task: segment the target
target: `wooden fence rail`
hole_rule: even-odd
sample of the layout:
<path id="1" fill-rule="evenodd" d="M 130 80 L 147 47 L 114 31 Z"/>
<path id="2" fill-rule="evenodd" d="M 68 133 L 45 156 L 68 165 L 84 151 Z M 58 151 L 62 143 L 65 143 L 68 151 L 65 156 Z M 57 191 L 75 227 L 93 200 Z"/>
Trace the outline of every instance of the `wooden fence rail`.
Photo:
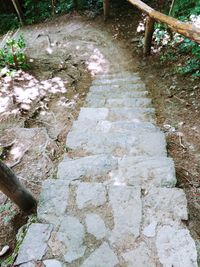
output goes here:
<path id="1" fill-rule="evenodd" d="M 200 44 L 200 26 L 198 26 L 193 23 L 186 23 L 178 20 L 172 17 L 166 15 L 162 13 L 155 10 L 140 0 L 128 0 L 130 3 L 148 15 L 146 26 L 145 35 L 144 49 L 144 53 L 145 55 L 149 55 L 151 50 L 152 36 L 153 36 L 154 28 L 155 21 L 162 23 L 166 25 L 172 30 L 186 37 L 199 44 Z M 106 16 L 105 18 L 108 16 L 109 10 L 105 10 L 109 8 L 109 0 L 104 0 L 104 15 Z"/>

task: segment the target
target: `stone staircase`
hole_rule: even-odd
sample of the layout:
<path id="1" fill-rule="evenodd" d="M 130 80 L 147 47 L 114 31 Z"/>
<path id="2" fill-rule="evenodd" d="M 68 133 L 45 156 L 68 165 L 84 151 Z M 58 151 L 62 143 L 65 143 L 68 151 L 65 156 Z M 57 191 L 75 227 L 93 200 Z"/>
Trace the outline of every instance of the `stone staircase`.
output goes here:
<path id="1" fill-rule="evenodd" d="M 147 96 L 145 86 L 138 75 L 126 71 L 118 73 L 97 75 L 86 98 L 85 104 L 67 137 L 66 148 L 68 153 L 58 167 L 57 179 L 48 180 L 44 182 L 38 208 L 38 222 L 31 225 L 21 246 L 15 265 L 29 267 L 36 266 L 59 267 L 63 266 L 76 267 L 160 267 L 197 267 L 197 254 L 195 244 L 185 224 L 188 218 L 186 197 L 182 189 L 175 188 L 176 180 L 173 160 L 167 156 L 165 136 L 155 125 L 154 110 L 151 105 L 151 101 Z M 39 262 L 44 265 L 35 265 Z"/>

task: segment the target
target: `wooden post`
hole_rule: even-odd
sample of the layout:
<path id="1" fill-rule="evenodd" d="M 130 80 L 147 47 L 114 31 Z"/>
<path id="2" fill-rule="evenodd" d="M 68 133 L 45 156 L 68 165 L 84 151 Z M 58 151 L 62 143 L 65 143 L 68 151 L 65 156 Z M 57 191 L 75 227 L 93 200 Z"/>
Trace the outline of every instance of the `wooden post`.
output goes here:
<path id="1" fill-rule="evenodd" d="M 146 26 L 145 32 L 144 47 L 144 51 L 143 51 L 145 56 L 146 56 L 150 55 L 151 51 L 152 38 L 153 36 L 154 28 L 155 20 L 150 17 L 147 17 Z"/>
<path id="2" fill-rule="evenodd" d="M 109 0 L 103 0 L 103 4 L 104 16 L 104 20 L 106 20 L 109 16 Z"/>
<path id="3" fill-rule="evenodd" d="M 31 211 L 35 206 L 36 208 L 36 201 L 32 195 L 23 187 L 16 176 L 12 170 L 8 167 L 0 160 L 0 191 L 1 191 L 17 205 L 18 205 L 20 209 L 27 212 L 27 211 Z"/>
<path id="4" fill-rule="evenodd" d="M 13 5 L 19 18 L 21 25 L 23 25 L 23 15 L 20 4 L 19 4 L 18 0 L 12 0 Z"/>

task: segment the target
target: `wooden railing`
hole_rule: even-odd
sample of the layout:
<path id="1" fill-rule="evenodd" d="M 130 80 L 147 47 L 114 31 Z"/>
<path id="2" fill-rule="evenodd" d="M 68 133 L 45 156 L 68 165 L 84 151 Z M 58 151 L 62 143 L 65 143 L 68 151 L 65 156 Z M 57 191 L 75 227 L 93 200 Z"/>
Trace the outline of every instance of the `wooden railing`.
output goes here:
<path id="1" fill-rule="evenodd" d="M 148 17 L 146 23 L 145 35 L 144 46 L 144 53 L 145 55 L 149 55 L 151 50 L 152 38 L 154 30 L 154 26 L 156 21 L 164 24 L 168 26 L 171 30 L 180 34 L 186 37 L 199 44 L 200 44 L 200 26 L 194 25 L 196 24 L 182 22 L 172 17 L 166 15 L 162 13 L 155 10 L 140 0 L 128 0 L 130 3 L 148 15 Z M 104 14 L 105 20 L 108 16 L 109 12 L 109 0 L 104 0 Z"/>

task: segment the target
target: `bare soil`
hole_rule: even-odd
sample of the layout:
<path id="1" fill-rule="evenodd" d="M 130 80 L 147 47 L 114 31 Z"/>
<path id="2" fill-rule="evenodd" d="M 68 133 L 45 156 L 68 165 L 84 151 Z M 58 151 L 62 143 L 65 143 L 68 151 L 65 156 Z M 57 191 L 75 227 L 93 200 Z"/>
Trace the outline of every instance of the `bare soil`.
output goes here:
<path id="1" fill-rule="evenodd" d="M 191 231 L 196 240 L 200 240 L 199 214 L 200 206 L 200 111 L 200 89 L 199 82 L 188 77 L 184 77 L 172 74 L 172 64 L 161 65 L 158 54 L 154 54 L 148 58 L 142 57 L 140 42 L 141 35 L 136 34 L 136 30 L 143 17 L 133 8 L 125 2 L 122 7 L 112 6 L 110 20 L 103 22 L 102 16 L 91 16 L 91 13 L 86 13 L 81 16 L 74 13 L 58 18 L 53 21 L 21 29 L 28 45 L 27 54 L 30 61 L 30 69 L 27 73 L 19 71 L 15 77 L 11 79 L 5 77 L 0 80 L 0 103 L 3 108 L 0 112 L 0 156 L 13 170 L 18 176 L 21 182 L 38 198 L 43 180 L 55 177 L 57 165 L 65 152 L 65 140 L 73 122 L 77 117 L 94 75 L 111 68 L 108 63 L 111 59 L 117 66 L 117 60 L 112 59 L 112 46 L 119 45 L 123 51 L 122 56 L 127 57 L 132 70 L 139 72 L 150 92 L 157 115 L 158 124 L 166 134 L 168 143 L 168 152 L 175 162 L 178 181 L 178 186 L 184 189 L 188 198 L 190 218 L 188 224 Z M 0 249 L 8 243 L 11 253 L 15 246 L 15 237 L 18 229 L 27 221 L 28 217 L 22 213 L 12 204 L 10 210 L 6 209 L 0 213 Z M 1 194 L 0 201 L 1 206 L 10 202 Z M 9 216 L 10 220 L 5 224 L 5 219 Z M 109 45 L 111 39 L 113 44 Z"/>

